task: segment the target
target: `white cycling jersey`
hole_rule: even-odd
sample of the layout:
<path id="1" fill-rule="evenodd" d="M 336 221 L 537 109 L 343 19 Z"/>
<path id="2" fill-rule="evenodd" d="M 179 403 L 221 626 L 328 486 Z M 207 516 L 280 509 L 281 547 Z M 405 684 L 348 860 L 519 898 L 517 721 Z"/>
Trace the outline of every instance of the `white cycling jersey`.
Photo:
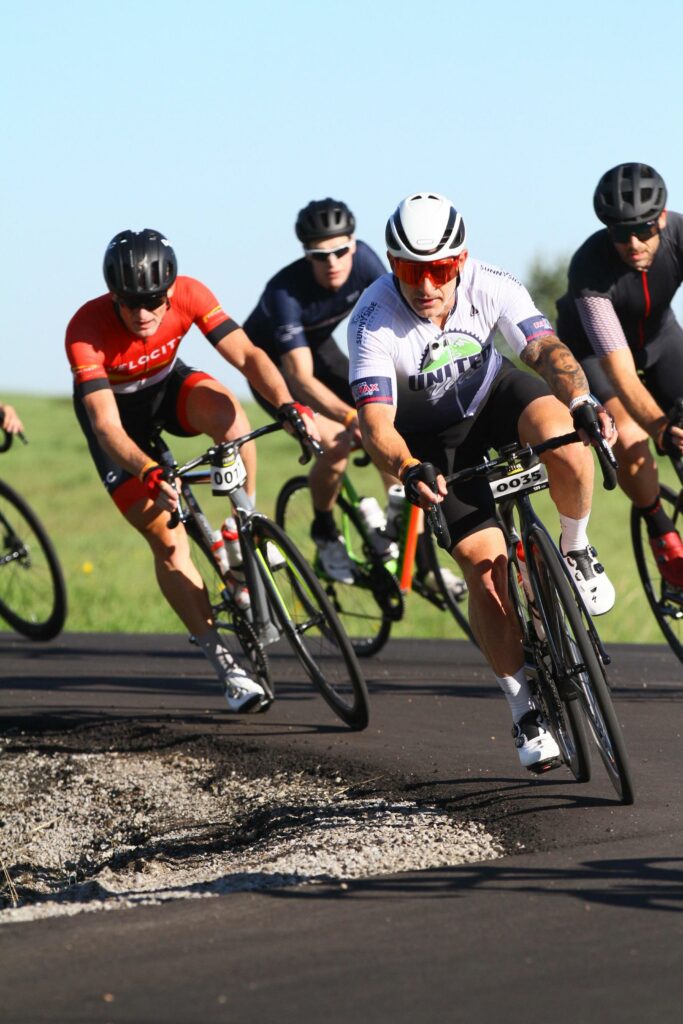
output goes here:
<path id="1" fill-rule="evenodd" d="M 503 359 L 492 343 L 497 328 L 517 355 L 530 341 L 554 332 L 551 323 L 536 307 L 525 287 L 509 273 L 469 257 L 463 268 L 456 293 L 457 301 L 443 329 L 414 312 L 401 295 L 398 282 L 391 273 L 381 276 L 363 292 L 349 320 L 348 335 L 351 388 L 357 408 L 377 401 L 397 408 L 396 427 L 406 432 L 431 428 L 438 430 L 474 415 L 486 398 Z"/>

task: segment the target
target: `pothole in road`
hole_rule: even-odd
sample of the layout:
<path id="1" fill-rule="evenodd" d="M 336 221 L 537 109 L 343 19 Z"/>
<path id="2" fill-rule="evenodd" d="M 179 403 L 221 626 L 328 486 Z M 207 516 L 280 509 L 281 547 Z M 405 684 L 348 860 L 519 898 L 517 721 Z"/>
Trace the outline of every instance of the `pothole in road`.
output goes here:
<path id="1" fill-rule="evenodd" d="M 229 892 L 336 882 L 492 859 L 504 854 L 501 844 L 480 823 L 456 820 L 438 809 L 401 800 L 353 795 L 363 790 L 359 779 L 330 774 L 327 766 L 309 765 L 303 770 L 284 764 L 272 750 L 268 766 L 262 750 L 255 758 L 208 738 L 175 743 L 169 748 L 90 751 L 26 749 L 25 741 L 3 740 L 0 765 L 0 923 L 158 903 L 170 900 L 209 897 Z"/>

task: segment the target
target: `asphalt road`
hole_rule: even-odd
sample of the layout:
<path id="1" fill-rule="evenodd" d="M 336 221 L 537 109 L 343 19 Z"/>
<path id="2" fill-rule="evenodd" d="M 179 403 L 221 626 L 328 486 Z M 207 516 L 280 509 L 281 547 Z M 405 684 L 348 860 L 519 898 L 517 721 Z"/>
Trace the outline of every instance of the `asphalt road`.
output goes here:
<path id="1" fill-rule="evenodd" d="M 200 656 L 181 637 L 67 635 L 48 645 L 35 645 L 0 634 L 4 679 L 0 731 L 21 729 L 34 735 L 91 724 L 131 723 L 216 736 L 356 766 L 382 790 L 475 818 L 503 835 L 511 854 L 491 862 L 318 887 L 235 893 L 217 898 L 11 925 L 0 928 L 1 1020 L 9 1022 L 309 1022 L 499 1021 L 510 1022 L 679 1022 L 683 1014 L 683 668 L 665 648 L 625 646 L 612 649 L 611 682 L 633 769 L 637 800 L 633 807 L 619 806 L 596 757 L 592 782 L 578 787 L 563 770 L 537 779 L 518 769 L 506 706 L 477 651 L 464 642 L 397 641 L 365 665 L 372 699 L 370 728 L 358 735 L 339 727 L 326 706 L 303 685 L 291 658 L 275 659 L 281 696 L 266 716 L 225 716 Z"/>

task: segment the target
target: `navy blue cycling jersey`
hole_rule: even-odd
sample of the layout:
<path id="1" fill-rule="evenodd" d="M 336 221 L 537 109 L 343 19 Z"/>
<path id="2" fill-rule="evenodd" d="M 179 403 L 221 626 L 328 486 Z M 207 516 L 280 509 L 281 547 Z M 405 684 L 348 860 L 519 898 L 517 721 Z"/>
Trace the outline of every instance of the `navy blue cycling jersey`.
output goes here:
<path id="1" fill-rule="evenodd" d="M 681 331 L 671 308 L 671 302 L 683 279 L 683 215 L 668 211 L 666 225 L 660 234 L 660 244 L 648 271 L 640 271 L 626 265 L 619 256 L 606 229 L 595 232 L 575 253 L 570 263 L 568 292 L 557 302 L 558 318 L 558 334 L 579 359 L 591 354 L 603 357 L 618 349 L 628 347 L 632 350 L 638 367 L 651 364 L 668 338 L 680 336 Z"/>
<path id="2" fill-rule="evenodd" d="M 257 306 L 244 323 L 244 329 L 251 340 L 266 352 L 278 366 L 284 354 L 296 348 L 307 346 L 314 352 L 329 338 L 336 327 L 348 316 L 364 289 L 387 271 L 380 259 L 368 245 L 358 239 L 350 276 L 336 292 L 325 288 L 316 282 L 310 262 L 304 257 L 295 261 L 277 273 L 267 284 Z"/>

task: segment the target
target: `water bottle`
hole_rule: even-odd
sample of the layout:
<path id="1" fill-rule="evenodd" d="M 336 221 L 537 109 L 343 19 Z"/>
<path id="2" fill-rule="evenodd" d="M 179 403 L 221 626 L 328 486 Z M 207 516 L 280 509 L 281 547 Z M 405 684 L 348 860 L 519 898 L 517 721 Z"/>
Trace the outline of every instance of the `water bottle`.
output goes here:
<path id="1" fill-rule="evenodd" d="M 230 566 L 228 556 L 221 531 L 217 530 L 212 532 L 212 540 L 211 549 L 220 571 L 223 577 L 229 570 Z"/>
<path id="2" fill-rule="evenodd" d="M 532 616 L 533 624 L 539 639 L 543 639 L 545 634 L 537 608 L 532 588 L 529 580 L 528 571 L 526 566 L 524 550 L 521 539 L 516 544 L 517 559 L 519 570 L 519 582 L 522 584 Z"/>
<path id="3" fill-rule="evenodd" d="M 400 536 L 403 517 L 406 503 L 405 494 L 403 486 L 399 484 L 395 484 L 390 486 L 388 490 L 388 502 L 386 512 L 386 523 L 385 532 L 388 537 L 394 540 L 398 540 Z"/>
<path id="4" fill-rule="evenodd" d="M 242 555 L 236 523 L 234 517 L 229 517 L 224 521 L 221 532 L 230 568 L 234 568 L 242 566 Z"/>
<path id="5" fill-rule="evenodd" d="M 386 519 L 377 499 L 373 497 L 363 497 L 359 503 L 360 514 L 369 530 L 383 530 L 386 525 Z"/>

